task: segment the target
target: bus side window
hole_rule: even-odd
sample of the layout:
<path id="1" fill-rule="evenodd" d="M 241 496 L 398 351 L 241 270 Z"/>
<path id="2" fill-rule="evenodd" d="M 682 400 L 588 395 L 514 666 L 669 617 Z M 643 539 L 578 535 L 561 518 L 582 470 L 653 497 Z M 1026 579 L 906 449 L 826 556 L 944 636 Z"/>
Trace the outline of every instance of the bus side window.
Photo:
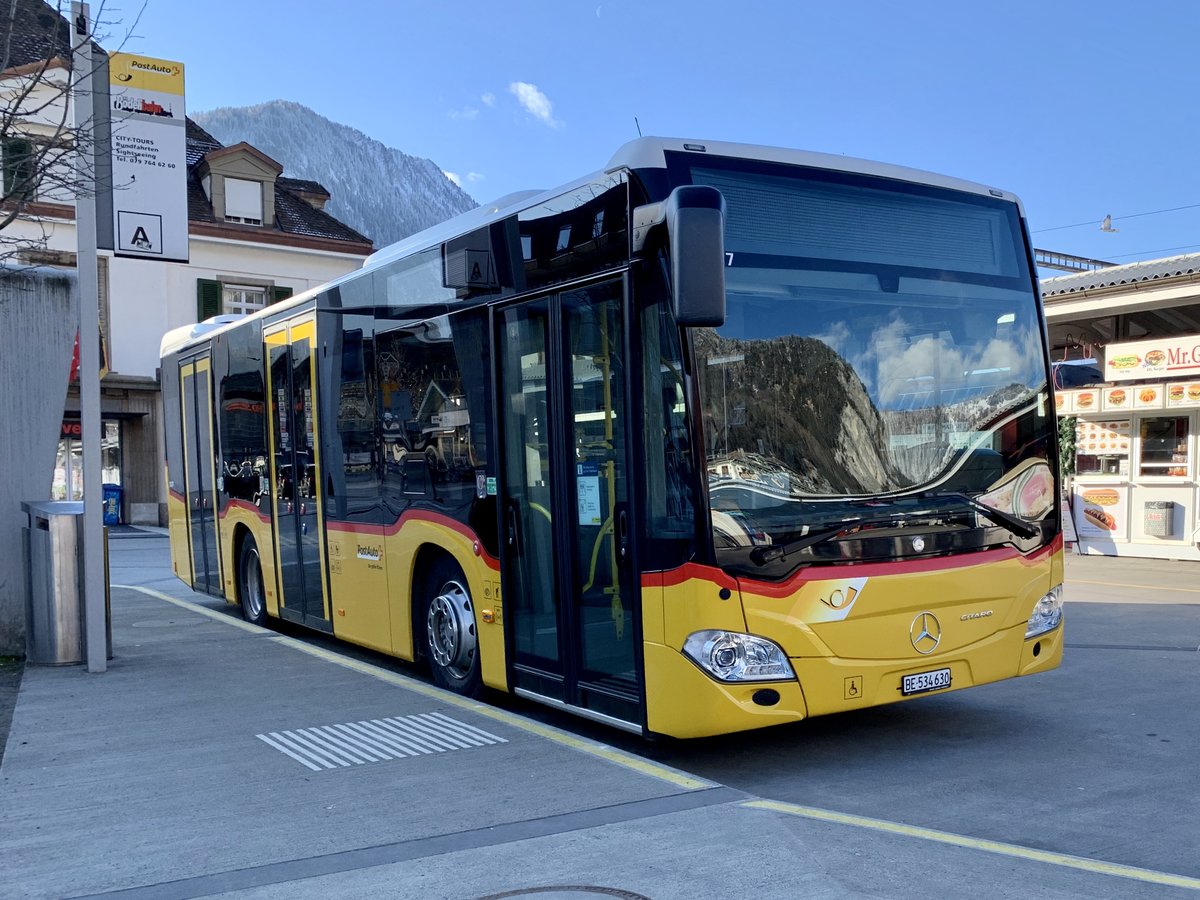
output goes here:
<path id="1" fill-rule="evenodd" d="M 686 384 L 678 328 L 673 319 L 662 279 L 655 272 L 643 275 L 642 282 L 658 299 L 642 310 L 646 468 L 646 522 L 649 534 L 659 537 L 690 538 L 695 535 L 694 473 L 692 439 L 688 425 Z"/>

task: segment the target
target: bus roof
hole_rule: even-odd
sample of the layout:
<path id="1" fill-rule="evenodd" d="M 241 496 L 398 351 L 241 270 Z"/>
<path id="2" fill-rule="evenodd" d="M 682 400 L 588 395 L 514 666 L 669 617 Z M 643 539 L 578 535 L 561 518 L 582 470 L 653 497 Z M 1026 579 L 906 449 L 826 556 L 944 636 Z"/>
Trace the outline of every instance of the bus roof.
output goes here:
<path id="1" fill-rule="evenodd" d="M 362 267 L 265 309 L 255 312 L 252 317 L 261 318 L 301 304 L 322 291 L 358 276 L 361 272 L 409 256 L 526 210 L 619 170 L 660 169 L 666 167 L 666 153 L 673 152 L 750 159 L 861 174 L 994 197 L 1015 203 L 1024 215 L 1019 198 L 1012 193 L 977 183 L 912 168 L 839 155 L 751 144 L 678 138 L 642 137 L 625 143 L 613 154 L 605 168 L 550 190 L 529 190 L 509 194 L 405 238 L 373 253 L 364 260 Z M 160 356 L 175 352 L 232 324 L 230 317 L 220 316 L 205 322 L 174 329 L 163 337 Z"/>
<path id="2" fill-rule="evenodd" d="M 620 169 L 665 169 L 667 153 L 672 151 L 757 160 L 856 173 L 932 186 L 1004 199 L 1020 205 L 1019 197 L 1011 193 L 977 183 L 912 168 L 831 154 L 739 143 L 656 137 L 642 137 L 626 143 L 615 152 L 604 169 L 550 190 L 532 190 L 510 194 L 410 236 L 375 252 L 364 261 L 363 268 L 369 268 L 410 255 L 530 208 Z"/>
<path id="3" fill-rule="evenodd" d="M 741 143 L 656 137 L 643 137 L 628 142 L 620 147 L 609 161 L 606 172 L 621 168 L 638 169 L 666 167 L 666 152 L 693 153 L 727 157 L 743 158 L 863 174 L 995 197 L 1020 204 L 1016 195 L 986 185 L 912 168 L 841 155 Z"/>

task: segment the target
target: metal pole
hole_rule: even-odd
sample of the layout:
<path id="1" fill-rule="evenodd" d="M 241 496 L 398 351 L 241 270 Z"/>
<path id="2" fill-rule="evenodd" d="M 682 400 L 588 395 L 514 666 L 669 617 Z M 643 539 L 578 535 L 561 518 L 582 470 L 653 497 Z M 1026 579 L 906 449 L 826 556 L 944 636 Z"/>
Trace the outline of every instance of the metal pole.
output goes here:
<path id="1" fill-rule="evenodd" d="M 86 630 L 86 666 L 89 673 L 104 673 L 107 667 L 107 628 L 105 595 L 102 502 L 99 330 L 96 203 L 93 152 L 94 131 L 92 89 L 91 21 L 88 3 L 71 2 L 72 57 L 71 96 L 75 134 L 77 184 L 75 201 L 77 236 L 77 269 L 79 292 L 79 377 L 84 508 L 82 538 L 83 555 L 82 582 Z"/>

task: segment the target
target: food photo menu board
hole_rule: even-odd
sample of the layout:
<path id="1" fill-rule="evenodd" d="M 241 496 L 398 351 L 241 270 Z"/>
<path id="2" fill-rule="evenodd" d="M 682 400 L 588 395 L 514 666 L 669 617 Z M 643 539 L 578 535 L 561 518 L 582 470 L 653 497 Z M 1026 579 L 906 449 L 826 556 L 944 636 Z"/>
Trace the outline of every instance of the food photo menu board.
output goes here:
<path id="1" fill-rule="evenodd" d="M 1178 383 L 1166 385 L 1166 403 L 1168 407 L 1196 406 L 1200 404 L 1200 383 Z"/>
<path id="2" fill-rule="evenodd" d="M 1133 389 L 1121 387 L 1107 388 L 1101 390 L 1102 399 L 1101 408 L 1105 411 L 1118 411 L 1128 409 L 1133 406 Z"/>
<path id="3" fill-rule="evenodd" d="M 1076 422 L 1076 454 L 1096 456 L 1128 455 L 1130 448 L 1130 420 L 1119 420 L 1094 422 L 1081 420 Z"/>
<path id="4" fill-rule="evenodd" d="M 1081 414 L 1096 412 L 1100 410 L 1100 392 L 1097 388 L 1071 392 L 1071 397 L 1067 405 L 1073 412 Z"/>
<path id="5" fill-rule="evenodd" d="M 1128 489 L 1119 487 L 1092 487 L 1078 484 L 1074 489 L 1073 515 L 1076 532 L 1081 539 L 1123 539 L 1127 536 L 1128 524 Z"/>
<path id="6" fill-rule="evenodd" d="M 1177 382 L 1164 384 L 1150 384 L 1094 388 L 1070 391 L 1056 391 L 1055 396 L 1056 413 L 1060 416 L 1067 415 L 1090 414 L 1101 412 L 1120 412 L 1132 409 L 1191 408 L 1200 407 L 1200 382 Z"/>
<path id="7" fill-rule="evenodd" d="M 1163 407 L 1166 390 L 1164 385 L 1141 385 L 1130 388 L 1133 399 L 1134 407 L 1140 409 L 1157 409 Z"/>

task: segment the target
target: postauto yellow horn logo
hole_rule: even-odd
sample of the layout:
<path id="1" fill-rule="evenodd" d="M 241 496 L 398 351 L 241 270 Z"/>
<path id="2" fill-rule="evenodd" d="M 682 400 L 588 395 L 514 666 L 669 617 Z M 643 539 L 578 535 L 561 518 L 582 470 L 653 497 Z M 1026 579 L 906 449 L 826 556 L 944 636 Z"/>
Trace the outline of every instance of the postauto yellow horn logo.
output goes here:
<path id="1" fill-rule="evenodd" d="M 182 95 L 184 91 L 184 67 L 182 63 L 143 56 L 139 54 L 115 53 L 110 56 L 110 82 L 113 86 Z"/>

